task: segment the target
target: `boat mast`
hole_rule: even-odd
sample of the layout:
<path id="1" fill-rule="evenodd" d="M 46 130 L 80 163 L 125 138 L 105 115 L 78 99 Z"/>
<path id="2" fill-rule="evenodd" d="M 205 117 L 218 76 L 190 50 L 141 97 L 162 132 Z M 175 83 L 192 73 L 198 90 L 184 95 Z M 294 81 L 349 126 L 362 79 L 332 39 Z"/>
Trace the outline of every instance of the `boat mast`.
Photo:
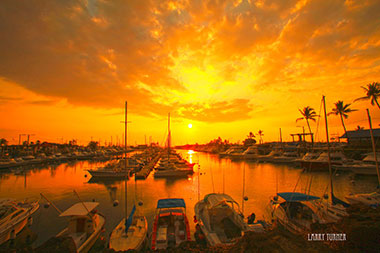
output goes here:
<path id="1" fill-rule="evenodd" d="M 170 155 L 170 151 L 171 139 L 170 124 L 170 113 L 168 113 L 168 163 L 169 165 Z"/>
<path id="2" fill-rule="evenodd" d="M 366 109 L 367 111 L 367 113 L 370 129 L 371 138 L 372 146 L 374 154 L 375 163 L 377 172 L 378 180 L 378 189 L 380 186 L 380 176 L 378 163 L 377 159 L 376 148 L 374 139 L 373 135 L 372 124 L 370 114 L 368 109 Z"/>
<path id="3" fill-rule="evenodd" d="M 127 181 L 128 173 L 127 169 L 128 165 L 127 152 L 127 122 L 128 124 L 127 117 L 127 100 L 125 103 L 125 138 L 125 164 L 124 162 L 126 176 L 125 177 L 125 220 L 127 221 L 128 216 L 127 199 Z"/>
<path id="4" fill-rule="evenodd" d="M 333 189 L 332 174 L 331 159 L 330 154 L 329 137 L 328 130 L 327 115 L 326 111 L 325 96 L 323 96 L 324 114 L 325 118 L 325 122 L 326 136 L 327 142 L 328 158 L 328 162 L 330 178 L 330 190 L 331 200 L 333 203 Z"/>

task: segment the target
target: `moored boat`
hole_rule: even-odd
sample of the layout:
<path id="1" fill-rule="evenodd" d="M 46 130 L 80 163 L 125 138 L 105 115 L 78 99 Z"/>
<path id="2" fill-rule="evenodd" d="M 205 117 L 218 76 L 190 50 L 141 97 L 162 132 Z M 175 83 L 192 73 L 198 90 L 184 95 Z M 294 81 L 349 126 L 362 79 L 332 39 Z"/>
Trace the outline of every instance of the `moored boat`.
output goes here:
<path id="1" fill-rule="evenodd" d="M 235 243 L 235 239 L 242 237 L 246 231 L 250 231 L 263 232 L 264 230 L 261 224 L 248 224 L 244 221 L 244 217 L 240 210 L 238 203 L 232 199 L 228 194 L 222 194 L 212 193 L 205 196 L 203 200 L 199 201 L 194 208 L 197 221 L 200 228 L 207 241 L 210 246 L 211 246 Z"/>
<path id="2" fill-rule="evenodd" d="M 4 243 L 10 239 L 14 239 L 19 232 L 23 229 L 28 222 L 31 222 L 32 217 L 31 216 L 39 207 L 38 201 L 32 202 L 16 202 L 11 199 L 4 199 L 0 201 L 0 244 Z"/>
<path id="3" fill-rule="evenodd" d="M 191 240 L 189 223 L 186 214 L 186 206 L 185 201 L 181 198 L 169 198 L 167 199 L 162 199 L 158 200 L 156 212 L 156 216 L 154 220 L 152 235 L 151 248 L 153 250 L 162 250 L 173 247 L 177 246 L 182 242 Z"/>
<path id="4" fill-rule="evenodd" d="M 105 221 L 104 216 L 97 212 L 95 208 L 100 204 L 96 202 L 81 202 L 74 205 L 65 211 L 60 214 L 60 217 L 69 217 L 69 223 L 67 227 L 59 233 L 56 237 L 67 237 L 74 242 L 76 252 L 83 253 L 88 252 L 94 244 L 99 237 L 104 227 Z"/>
<path id="5" fill-rule="evenodd" d="M 283 192 L 278 194 L 272 198 L 269 204 L 269 212 L 272 222 L 276 223 L 281 225 L 291 232 L 304 234 L 311 231 L 311 225 L 315 223 L 325 224 L 329 222 L 323 217 L 323 213 L 318 209 L 320 208 L 312 202 L 320 199 L 319 197 L 305 194 L 297 192 Z M 284 201 L 278 201 L 280 196 Z"/>

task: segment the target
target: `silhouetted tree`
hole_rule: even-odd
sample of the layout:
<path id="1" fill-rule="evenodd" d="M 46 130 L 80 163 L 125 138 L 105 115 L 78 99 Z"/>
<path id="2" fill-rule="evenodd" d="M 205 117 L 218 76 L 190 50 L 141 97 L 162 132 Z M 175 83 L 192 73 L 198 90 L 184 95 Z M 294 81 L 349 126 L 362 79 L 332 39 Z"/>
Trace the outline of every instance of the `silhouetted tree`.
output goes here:
<path id="1" fill-rule="evenodd" d="M 344 129 L 345 134 L 347 139 L 348 144 L 349 143 L 349 139 L 347 133 L 343 118 L 347 119 L 348 117 L 348 113 L 350 113 L 354 111 L 358 111 L 355 109 L 351 109 L 348 107 L 352 104 L 344 104 L 344 102 L 343 101 L 339 101 L 334 104 L 335 106 L 336 107 L 331 110 L 333 111 L 328 114 L 328 115 L 332 115 L 331 114 L 335 115 L 339 115 L 341 120 L 342 125 Z"/>
<path id="2" fill-rule="evenodd" d="M 304 119 L 306 120 L 310 135 L 311 135 L 311 140 L 313 144 L 313 137 L 311 129 L 309 122 L 309 120 L 316 121 L 315 119 L 318 115 L 316 113 L 314 109 L 308 106 L 306 107 L 304 107 L 303 110 L 299 109 L 299 110 L 303 117 L 296 119 L 296 122 L 300 120 Z"/>
<path id="3" fill-rule="evenodd" d="M 263 142 L 262 136 L 264 136 L 263 132 L 264 131 L 260 130 L 258 132 L 259 137 L 260 135 L 259 143 L 262 144 Z"/>
<path id="4" fill-rule="evenodd" d="M 365 91 L 366 92 L 366 96 L 355 99 L 354 101 L 363 100 L 371 100 L 371 105 L 374 105 L 376 102 L 376 104 L 380 110 L 380 106 L 377 100 L 380 95 L 380 84 L 376 82 L 371 83 L 373 84 L 367 84 L 367 86 L 361 86 Z"/>
<path id="5" fill-rule="evenodd" d="M 250 146 L 255 144 L 256 143 L 255 136 L 252 132 L 249 132 L 249 133 L 247 137 L 243 142 L 243 145 L 246 146 Z"/>

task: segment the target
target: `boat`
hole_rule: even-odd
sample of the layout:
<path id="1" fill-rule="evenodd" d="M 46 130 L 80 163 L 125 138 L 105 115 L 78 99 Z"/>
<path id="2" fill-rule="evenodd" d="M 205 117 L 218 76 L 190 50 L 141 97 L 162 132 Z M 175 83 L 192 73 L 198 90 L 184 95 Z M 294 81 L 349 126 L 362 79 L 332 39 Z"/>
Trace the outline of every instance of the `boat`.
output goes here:
<path id="1" fill-rule="evenodd" d="M 125 216 L 111 233 L 109 243 L 110 248 L 116 251 L 120 251 L 135 250 L 140 251 L 143 247 L 146 240 L 147 236 L 148 227 L 146 217 L 140 213 L 135 214 L 136 210 L 136 206 L 134 205 L 131 212 L 128 217 L 127 191 L 127 179 L 125 179 Z M 126 169 L 128 165 L 127 148 L 127 101 L 125 104 L 125 158 L 124 163 Z"/>
<path id="2" fill-rule="evenodd" d="M 12 199 L 2 199 L 0 202 L 0 244 L 4 243 L 10 239 L 14 239 L 16 236 L 27 224 L 32 222 L 32 218 L 31 215 L 38 210 L 39 206 L 38 201 L 32 202 L 16 202 Z"/>
<path id="3" fill-rule="evenodd" d="M 365 159 L 373 164 L 374 163 L 375 168 L 369 170 L 374 171 L 375 169 L 378 180 L 377 191 L 371 193 L 353 194 L 350 195 L 345 197 L 350 203 L 359 203 L 371 206 L 376 206 L 376 207 L 380 206 L 380 195 L 379 191 L 380 185 L 380 174 L 378 162 L 378 154 L 376 151 L 376 147 L 374 138 L 373 133 L 371 117 L 368 108 L 367 111 L 367 116 L 368 118 L 371 137 L 372 146 L 373 154 L 372 156 L 367 156 Z"/>
<path id="4" fill-rule="evenodd" d="M 225 245 L 234 243 L 236 239 L 242 237 L 246 231 L 264 232 L 264 230 L 261 224 L 248 224 L 244 221 L 244 217 L 240 210 L 239 204 L 226 194 L 212 193 L 206 195 L 203 200 L 200 200 L 194 207 L 197 223 L 206 239 L 207 243 L 211 246 L 220 245 Z"/>
<path id="5" fill-rule="evenodd" d="M 244 160 L 253 160 L 257 159 L 257 158 L 259 154 L 258 147 L 255 145 L 251 145 L 253 146 L 250 146 L 243 152 L 242 157 Z"/>
<path id="6" fill-rule="evenodd" d="M 369 154 L 367 154 L 363 159 L 362 161 L 355 164 L 349 165 L 344 166 L 344 168 L 338 167 L 339 169 L 343 169 L 352 171 L 355 175 L 375 176 L 377 176 L 377 172 L 376 168 L 375 157 L 373 153 Z M 377 158 L 378 162 L 380 159 L 380 154 L 378 153 L 376 154 Z"/>
<path id="7" fill-rule="evenodd" d="M 297 158 L 299 158 L 298 153 L 295 151 L 291 151 L 287 152 L 284 152 L 282 155 L 273 157 L 271 161 L 271 162 L 275 163 L 279 163 L 292 164 L 296 161 Z"/>
<path id="8" fill-rule="evenodd" d="M 279 149 L 276 148 L 272 150 L 269 154 L 265 155 L 258 155 L 257 158 L 259 162 L 271 162 L 277 157 L 281 156 L 283 152 Z"/>
<path id="9" fill-rule="evenodd" d="M 129 168 L 126 169 L 122 167 L 121 163 L 108 163 L 107 165 L 101 168 L 99 168 L 96 170 L 91 170 L 93 169 L 87 170 L 91 175 L 92 177 L 101 178 L 129 178 L 130 172 Z"/>
<path id="10" fill-rule="evenodd" d="M 168 115 L 168 127 L 167 150 L 167 157 L 162 157 L 160 161 L 156 171 L 154 174 L 154 178 L 170 178 L 187 177 L 194 173 L 193 168 L 194 164 L 190 164 L 173 151 L 170 149 L 171 143 L 170 118 L 170 112 Z"/>
<path id="11" fill-rule="evenodd" d="M 105 220 L 104 216 L 97 212 L 95 208 L 100 204 L 96 202 L 81 202 L 75 204 L 65 211 L 58 216 L 63 217 L 69 217 L 69 223 L 67 227 L 59 233 L 58 233 L 56 237 L 65 237 L 71 239 L 74 243 L 76 252 L 80 253 L 84 253 L 89 251 L 99 237 L 101 232 L 104 228 Z"/>
<path id="12" fill-rule="evenodd" d="M 186 208 L 185 201 L 181 198 L 168 198 L 166 199 L 161 199 L 157 201 L 156 215 L 154 221 L 152 233 L 151 250 L 164 250 L 168 248 L 174 247 L 185 241 L 191 241 L 189 223 L 186 214 Z"/>
<path id="13" fill-rule="evenodd" d="M 275 223 L 279 224 L 291 232 L 298 234 L 304 234 L 311 231 L 312 224 L 317 223 L 323 224 L 331 222 L 331 220 L 327 220 L 319 209 L 317 205 L 312 202 L 320 199 L 319 197 L 306 194 L 298 192 L 280 192 L 270 200 L 269 206 L 269 210 L 271 221 Z M 279 201 L 279 197 L 283 198 Z"/>
<path id="14" fill-rule="evenodd" d="M 330 154 L 330 149 L 325 99 L 324 95 L 322 99 L 323 101 L 325 118 L 325 122 L 327 145 L 327 153 L 321 153 L 326 155 L 324 155 L 323 163 L 316 162 L 315 164 L 319 165 L 327 166 L 330 178 L 329 182 L 330 186 L 330 199 L 326 193 L 324 197 L 327 201 L 323 202 L 319 197 L 299 192 L 289 192 L 277 193 L 277 196 L 272 198 L 269 205 L 271 219 L 277 222 L 283 226 L 291 232 L 304 234 L 311 231 L 311 225 L 315 223 L 320 223 L 320 224 L 337 222 L 344 216 L 348 215 L 346 209 L 349 205 L 343 201 L 334 196 L 332 170 L 332 160 Z M 280 202 L 277 200 L 280 196 L 285 201 Z M 311 168 L 314 163 L 309 163 L 307 168 Z"/>
<path id="15" fill-rule="evenodd" d="M 352 204 L 362 204 L 375 207 L 380 206 L 380 193 L 378 192 L 374 192 L 370 193 L 354 194 L 344 197 Z"/>
<path id="16" fill-rule="evenodd" d="M 322 152 L 319 156 L 319 157 L 315 159 L 303 160 L 300 161 L 302 169 L 303 168 L 304 168 L 315 171 L 327 171 L 329 166 L 329 156 L 328 152 Z M 331 165 L 334 166 L 341 166 L 345 164 L 353 163 L 353 161 L 346 158 L 346 156 L 341 152 L 332 152 L 331 154 L 330 152 L 330 157 Z"/>
<path id="17" fill-rule="evenodd" d="M 241 149 L 244 149 L 240 146 L 233 146 L 226 150 L 227 151 L 221 152 L 219 153 L 219 157 L 227 157 L 231 155 L 232 154 L 242 154 L 244 150 Z"/>

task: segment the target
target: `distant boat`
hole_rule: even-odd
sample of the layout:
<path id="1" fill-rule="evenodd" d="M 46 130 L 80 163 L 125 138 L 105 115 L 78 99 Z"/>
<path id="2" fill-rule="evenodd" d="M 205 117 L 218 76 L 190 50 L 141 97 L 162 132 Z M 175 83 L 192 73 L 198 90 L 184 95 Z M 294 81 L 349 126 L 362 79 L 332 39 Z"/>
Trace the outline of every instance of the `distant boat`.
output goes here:
<path id="1" fill-rule="evenodd" d="M 170 112 L 168 115 L 168 127 L 167 150 L 167 157 L 162 157 L 160 161 L 156 171 L 154 174 L 154 178 L 167 178 L 186 177 L 194 173 L 193 168 L 194 164 L 190 164 L 173 151 L 170 149 L 171 143 L 170 118 Z"/>
<path id="2" fill-rule="evenodd" d="M 121 164 L 117 163 L 110 163 L 108 164 L 102 168 L 95 170 L 89 169 L 91 170 L 87 170 L 91 175 L 92 177 L 99 178 L 115 178 L 113 179 L 119 178 L 123 179 L 125 178 L 129 178 L 130 171 L 128 167 L 125 171 L 125 169 Z"/>
<path id="3" fill-rule="evenodd" d="M 60 217 L 68 217 L 70 218 L 68 226 L 55 237 L 68 237 L 73 241 L 76 248 L 76 252 L 83 253 L 88 252 L 94 244 L 99 237 L 101 232 L 104 228 L 105 220 L 104 216 L 96 212 L 95 208 L 100 204 L 96 202 L 81 202 L 74 205 L 65 211 L 60 214 Z"/>
<path id="4" fill-rule="evenodd" d="M 28 222 L 31 222 L 32 218 L 31 216 L 39 207 L 38 201 L 32 202 L 16 202 L 11 199 L 2 199 L 0 202 L 0 244 L 4 243 L 10 239 L 15 238 L 18 233 L 23 229 Z"/>
<path id="5" fill-rule="evenodd" d="M 246 231 L 250 231 L 263 232 L 264 230 L 261 224 L 248 224 L 244 221 L 244 217 L 237 202 L 232 199 L 228 194 L 222 194 L 212 193 L 205 196 L 203 200 L 199 201 L 194 208 L 197 221 L 198 219 L 198 224 L 206 239 L 209 245 L 213 246 L 223 244 L 230 244 L 234 242 L 236 238 L 242 237 Z"/>
<path id="6" fill-rule="evenodd" d="M 359 203 L 371 206 L 376 206 L 376 207 L 380 206 L 380 191 L 379 193 L 380 185 L 380 174 L 378 162 L 378 154 L 376 150 L 376 146 L 373 134 L 372 123 L 369 111 L 367 108 L 367 115 L 369 123 L 370 131 L 372 146 L 373 154 L 372 156 L 368 156 L 364 159 L 367 164 L 367 166 L 370 165 L 370 167 L 366 168 L 361 168 L 361 172 L 362 174 L 365 169 L 366 173 L 372 172 L 371 175 L 373 175 L 375 170 L 378 180 L 377 191 L 371 193 L 353 194 L 346 196 L 346 199 L 351 203 Z M 355 172 L 355 169 L 350 169 Z"/>
<path id="7" fill-rule="evenodd" d="M 186 214 L 186 208 L 185 201 L 181 198 L 169 198 L 167 199 L 162 199 L 158 200 L 156 212 L 156 216 L 154 220 L 152 235 L 151 248 L 153 250 L 164 250 L 168 248 L 174 247 L 185 241 L 191 241 L 189 223 Z"/>

